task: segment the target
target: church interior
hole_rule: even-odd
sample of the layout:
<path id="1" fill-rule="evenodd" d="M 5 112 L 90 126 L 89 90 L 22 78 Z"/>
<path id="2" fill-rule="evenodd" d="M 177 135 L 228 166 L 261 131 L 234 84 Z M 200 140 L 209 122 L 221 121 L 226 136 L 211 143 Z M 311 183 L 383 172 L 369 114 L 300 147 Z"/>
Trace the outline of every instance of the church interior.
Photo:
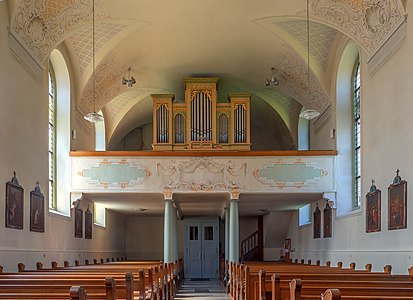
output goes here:
<path id="1" fill-rule="evenodd" d="M 393 274 L 407 274 L 413 263 L 413 213 L 409 185 L 413 179 L 412 138 L 413 80 L 413 27 L 408 16 L 413 13 L 413 2 L 405 0 L 347 0 L 333 1 L 311 0 L 211 1 L 95 0 L 0 0 L 0 88 L 1 92 L 0 127 L 0 216 L 5 217 L 0 229 L 0 264 L 5 272 L 16 272 L 18 263 L 24 263 L 26 269 L 35 270 L 37 261 L 47 265 L 112 259 L 176 261 L 183 258 L 185 276 L 189 278 L 219 278 L 220 259 L 236 262 L 250 259 L 271 262 L 284 258 L 342 265 L 347 267 L 353 262 L 358 270 L 370 263 L 373 271 L 382 271 L 384 266 L 391 265 Z"/>

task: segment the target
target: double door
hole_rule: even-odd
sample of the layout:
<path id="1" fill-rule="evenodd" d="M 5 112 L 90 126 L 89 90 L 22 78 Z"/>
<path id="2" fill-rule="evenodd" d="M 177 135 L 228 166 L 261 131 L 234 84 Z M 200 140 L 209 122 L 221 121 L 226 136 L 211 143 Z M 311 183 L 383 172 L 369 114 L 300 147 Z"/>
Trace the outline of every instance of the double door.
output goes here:
<path id="1" fill-rule="evenodd" d="M 185 247 L 184 264 L 185 278 L 199 278 L 203 279 L 210 278 L 219 278 L 219 222 L 218 218 L 192 218 L 188 220 L 184 220 L 185 230 Z"/>

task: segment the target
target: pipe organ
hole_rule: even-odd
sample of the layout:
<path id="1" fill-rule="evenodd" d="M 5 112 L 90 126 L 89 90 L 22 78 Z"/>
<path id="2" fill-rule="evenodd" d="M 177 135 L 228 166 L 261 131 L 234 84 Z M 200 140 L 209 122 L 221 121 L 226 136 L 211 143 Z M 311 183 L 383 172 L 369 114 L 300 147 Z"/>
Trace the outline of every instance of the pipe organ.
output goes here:
<path id="1" fill-rule="evenodd" d="M 218 102 L 217 91 L 218 78 L 187 78 L 183 81 L 185 85 L 185 102 L 174 102 L 174 94 L 152 94 L 153 106 L 153 150 L 160 151 L 183 150 L 250 150 L 250 94 L 229 94 L 226 103 Z"/>

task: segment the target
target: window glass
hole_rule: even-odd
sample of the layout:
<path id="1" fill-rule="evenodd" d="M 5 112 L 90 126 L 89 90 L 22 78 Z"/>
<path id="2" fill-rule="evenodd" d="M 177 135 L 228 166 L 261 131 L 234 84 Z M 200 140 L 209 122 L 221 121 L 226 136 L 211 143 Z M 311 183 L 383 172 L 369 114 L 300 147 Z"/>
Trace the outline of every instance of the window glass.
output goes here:
<path id="1" fill-rule="evenodd" d="M 361 129 L 360 106 L 360 64 L 358 60 L 355 67 L 354 76 L 354 90 L 353 113 L 354 122 L 353 125 L 353 129 L 354 159 L 353 167 L 354 171 L 354 207 L 360 207 L 361 191 Z"/>
<path id="2" fill-rule="evenodd" d="M 198 226 L 190 226 L 190 240 L 198 240 Z"/>
<path id="3" fill-rule="evenodd" d="M 55 170 L 55 161 L 56 145 L 55 116 L 55 112 L 56 92 L 54 71 L 52 65 L 53 64 L 49 64 L 48 84 L 49 90 L 49 105 L 48 128 L 48 133 L 49 141 L 48 145 L 49 159 L 48 158 L 49 164 L 48 163 L 49 173 L 49 178 L 48 182 L 49 188 L 49 208 L 56 209 L 55 184 L 56 175 Z"/>

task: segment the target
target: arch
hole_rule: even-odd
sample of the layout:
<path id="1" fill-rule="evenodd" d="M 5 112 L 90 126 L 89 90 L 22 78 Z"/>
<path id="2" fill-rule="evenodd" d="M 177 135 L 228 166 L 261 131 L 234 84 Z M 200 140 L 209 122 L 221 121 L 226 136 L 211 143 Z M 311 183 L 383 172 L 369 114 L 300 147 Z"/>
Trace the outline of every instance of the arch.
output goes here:
<path id="1" fill-rule="evenodd" d="M 174 142 L 177 144 L 183 144 L 185 139 L 185 124 L 184 117 L 183 115 L 179 113 L 180 114 L 176 114 L 174 118 Z"/>
<path id="2" fill-rule="evenodd" d="M 218 132 L 218 139 L 220 144 L 227 144 L 229 139 L 228 138 L 229 134 L 228 136 L 229 127 L 228 129 L 229 122 L 229 118 L 227 114 L 223 113 L 219 115 L 218 120 L 219 131 Z"/>
<path id="3" fill-rule="evenodd" d="M 338 65 L 336 83 L 336 131 L 338 156 L 337 161 L 337 215 L 344 214 L 359 208 L 355 206 L 353 200 L 353 121 L 353 75 L 354 65 L 359 56 L 359 50 L 357 45 L 353 42 L 348 42 L 345 46 Z"/>
<path id="4" fill-rule="evenodd" d="M 62 53 L 59 50 L 55 49 L 51 52 L 50 59 L 50 63 L 53 69 L 55 78 L 55 86 L 56 90 L 55 95 L 55 138 L 53 142 L 55 144 L 56 154 L 53 162 L 55 173 L 54 189 L 55 191 L 55 198 L 49 199 L 49 202 L 53 200 L 52 210 L 57 211 L 66 215 L 70 215 L 70 192 L 68 183 L 70 180 L 70 159 L 69 155 L 70 149 L 70 80 L 68 68 Z"/>

